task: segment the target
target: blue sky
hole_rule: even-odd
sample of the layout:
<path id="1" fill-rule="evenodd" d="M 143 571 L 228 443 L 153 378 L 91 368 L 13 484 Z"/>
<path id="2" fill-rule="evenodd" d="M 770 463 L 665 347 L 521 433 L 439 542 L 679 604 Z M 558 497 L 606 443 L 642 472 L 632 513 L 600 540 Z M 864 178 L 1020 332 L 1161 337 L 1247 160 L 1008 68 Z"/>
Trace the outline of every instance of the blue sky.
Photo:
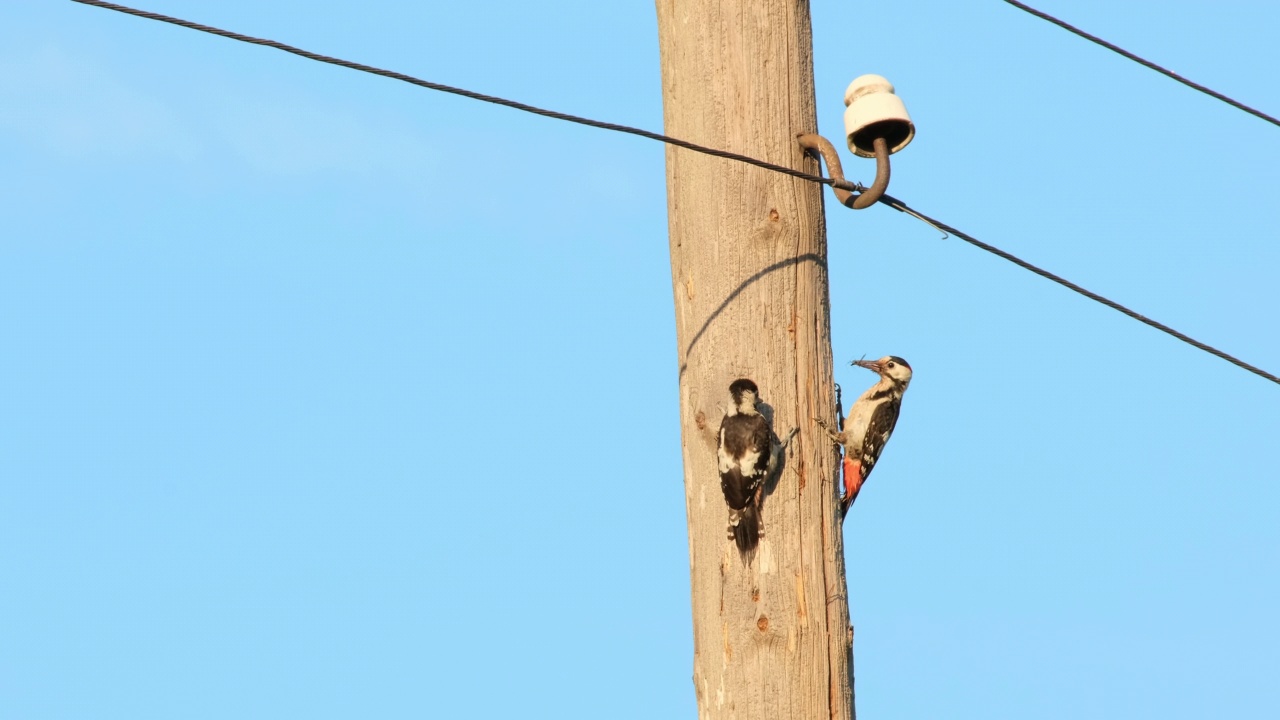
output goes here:
<path id="1" fill-rule="evenodd" d="M 662 147 L 650 141 L 559 123 L 67 1 L 0 5 L 0 617 L 0 718 L 694 717 L 688 579 Z M 899 429 L 845 527 L 862 717 L 1254 718 L 1275 712 L 1280 651 L 1280 489 L 1275 481 L 1280 388 L 881 206 L 853 213 L 828 200 L 835 358 L 902 354 L 917 371 Z M 912 112 L 919 135 L 894 161 L 893 194 L 925 212 L 1267 369 L 1278 372 L 1280 131 L 999 2 L 900 2 L 876 7 L 813 1 L 820 131 L 839 137 L 844 86 L 866 71 L 889 76 Z M 546 107 L 660 131 L 661 101 L 654 6 L 649 3 L 343 3 L 150 0 L 144 8 Z M 1280 113 L 1278 10 L 1267 2 L 1044 2 L 1036 6 L 1265 111 Z M 871 378 L 840 363 L 836 380 L 853 390 Z M 871 165 L 845 157 L 848 174 L 869 181 Z"/>

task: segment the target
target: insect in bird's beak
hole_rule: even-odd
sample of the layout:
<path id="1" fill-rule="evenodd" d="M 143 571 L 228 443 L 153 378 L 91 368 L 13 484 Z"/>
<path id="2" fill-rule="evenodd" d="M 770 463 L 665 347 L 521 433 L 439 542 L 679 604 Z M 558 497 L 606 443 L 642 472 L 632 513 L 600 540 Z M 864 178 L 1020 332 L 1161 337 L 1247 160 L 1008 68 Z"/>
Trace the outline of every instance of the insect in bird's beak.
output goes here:
<path id="1" fill-rule="evenodd" d="M 870 361 L 862 359 L 850 363 L 853 365 L 865 368 L 873 371 L 880 374 L 883 370 L 883 367 L 879 361 Z"/>

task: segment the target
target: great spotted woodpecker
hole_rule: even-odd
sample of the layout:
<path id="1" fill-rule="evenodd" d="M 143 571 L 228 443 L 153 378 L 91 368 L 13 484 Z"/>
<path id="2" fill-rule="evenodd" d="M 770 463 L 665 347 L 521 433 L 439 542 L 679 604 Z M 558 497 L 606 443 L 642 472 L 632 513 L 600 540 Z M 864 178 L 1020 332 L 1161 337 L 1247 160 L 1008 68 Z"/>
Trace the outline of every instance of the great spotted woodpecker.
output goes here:
<path id="1" fill-rule="evenodd" d="M 757 407 L 760 401 L 758 388 L 752 380 L 743 378 L 735 381 L 729 387 L 733 405 L 722 421 L 719 433 L 717 458 L 722 491 L 729 509 L 728 538 L 734 540 L 744 561 L 749 564 L 763 532 L 760 514 L 765 484 L 776 471 L 787 446 L 799 429 L 793 428 L 785 440 L 777 442 L 768 421 L 762 416 Z"/>
<path id="2" fill-rule="evenodd" d="M 832 430 L 819 418 L 817 423 L 825 429 L 832 439 L 844 447 L 843 474 L 845 492 L 841 500 L 842 518 L 847 515 L 861 488 L 874 467 L 898 420 L 903 396 L 912 378 L 912 369 L 904 359 L 894 356 L 887 356 L 876 361 L 857 360 L 850 364 L 872 370 L 879 374 L 880 379 L 859 397 L 842 423 L 840 433 Z"/>

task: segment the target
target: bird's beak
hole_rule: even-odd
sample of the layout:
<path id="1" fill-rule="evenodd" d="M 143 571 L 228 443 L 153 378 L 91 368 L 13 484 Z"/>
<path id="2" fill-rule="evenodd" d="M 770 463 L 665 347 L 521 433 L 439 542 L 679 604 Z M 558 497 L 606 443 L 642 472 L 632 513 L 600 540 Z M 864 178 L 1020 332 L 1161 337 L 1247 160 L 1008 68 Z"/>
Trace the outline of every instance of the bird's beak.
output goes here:
<path id="1" fill-rule="evenodd" d="M 871 370 L 879 374 L 883 374 L 883 367 L 879 361 L 865 360 L 858 360 L 853 362 L 850 364 Z"/>

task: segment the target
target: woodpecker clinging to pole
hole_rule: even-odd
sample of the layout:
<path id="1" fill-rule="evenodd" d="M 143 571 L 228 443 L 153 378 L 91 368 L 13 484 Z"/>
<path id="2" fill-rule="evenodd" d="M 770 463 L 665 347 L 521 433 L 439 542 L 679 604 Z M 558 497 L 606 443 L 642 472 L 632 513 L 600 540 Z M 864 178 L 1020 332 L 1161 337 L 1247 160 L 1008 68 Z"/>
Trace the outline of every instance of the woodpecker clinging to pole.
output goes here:
<path id="1" fill-rule="evenodd" d="M 776 442 L 769 423 L 758 410 L 759 390 L 753 381 L 743 378 L 735 381 L 728 387 L 734 404 L 722 421 L 719 433 L 717 458 L 722 490 L 729 509 L 728 538 L 734 540 L 744 561 L 749 563 L 763 533 L 760 511 L 766 481 L 776 472 L 787 446 L 799 429 L 794 427 L 784 441 Z"/>
<path id="2" fill-rule="evenodd" d="M 844 447 L 843 475 L 845 492 L 841 500 L 842 518 L 847 515 L 861 488 L 874 467 L 898 420 L 903 396 L 912 378 L 912 369 L 904 359 L 894 356 L 887 356 L 876 361 L 857 360 L 850 364 L 872 370 L 879 374 L 880 379 L 860 396 L 842 422 L 840 433 L 832 430 L 819 418 L 817 423 L 826 430 L 832 439 Z"/>

